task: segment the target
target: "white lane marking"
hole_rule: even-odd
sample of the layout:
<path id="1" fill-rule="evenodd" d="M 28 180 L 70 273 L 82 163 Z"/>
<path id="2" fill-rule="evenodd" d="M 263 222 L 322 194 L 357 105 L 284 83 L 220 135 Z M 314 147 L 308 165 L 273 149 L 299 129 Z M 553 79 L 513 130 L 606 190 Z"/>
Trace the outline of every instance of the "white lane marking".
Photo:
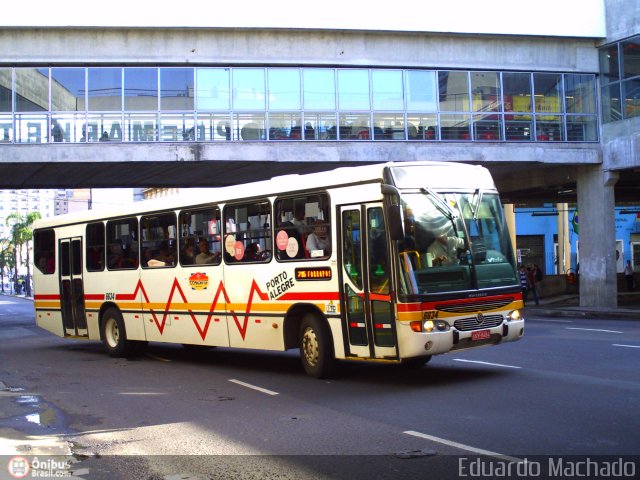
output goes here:
<path id="1" fill-rule="evenodd" d="M 273 391 L 247 383 L 234 379 L 229 379 L 230 382 L 235 383 L 239 385 L 244 386 L 248 388 L 256 390 L 269 395 L 277 395 L 280 393 Z"/>
<path id="2" fill-rule="evenodd" d="M 506 460 L 510 462 L 523 462 L 523 460 L 516 457 L 513 457 L 498 453 L 482 449 L 452 441 L 426 434 L 414 431 L 406 431 L 402 433 L 429 440 L 463 450 L 478 454 Z"/>
<path id="3" fill-rule="evenodd" d="M 463 359 L 454 358 L 453 361 L 463 362 L 468 363 L 473 363 L 492 366 L 496 366 L 500 367 L 518 369 L 522 368 L 523 367 L 509 365 L 479 361 Z"/>
<path id="4" fill-rule="evenodd" d="M 633 345 L 617 344 L 613 344 L 611 345 L 619 347 L 636 348 L 640 348 L 640 345 Z"/>
<path id="5" fill-rule="evenodd" d="M 598 332 L 611 333 L 616 333 L 621 334 L 625 332 L 619 331 L 600 329 L 580 328 L 576 327 L 565 327 L 565 329 L 573 330 L 590 331 Z"/>

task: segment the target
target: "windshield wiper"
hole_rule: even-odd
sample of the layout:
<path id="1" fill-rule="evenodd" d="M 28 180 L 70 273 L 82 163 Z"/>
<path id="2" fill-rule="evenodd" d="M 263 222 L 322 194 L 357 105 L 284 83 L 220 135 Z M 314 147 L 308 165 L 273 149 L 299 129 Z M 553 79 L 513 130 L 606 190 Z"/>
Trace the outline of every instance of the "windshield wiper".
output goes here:
<path id="1" fill-rule="evenodd" d="M 473 213 L 473 219 L 477 221 L 477 216 L 479 211 L 483 196 L 483 192 L 480 188 L 476 190 L 476 195 L 478 195 L 478 200 Z"/>
<path id="2" fill-rule="evenodd" d="M 422 194 L 429 195 L 434 198 L 434 206 L 447 218 L 453 223 L 454 218 L 457 218 L 457 215 L 453 209 L 443 200 L 441 196 L 429 188 L 421 187 L 420 190 Z"/>

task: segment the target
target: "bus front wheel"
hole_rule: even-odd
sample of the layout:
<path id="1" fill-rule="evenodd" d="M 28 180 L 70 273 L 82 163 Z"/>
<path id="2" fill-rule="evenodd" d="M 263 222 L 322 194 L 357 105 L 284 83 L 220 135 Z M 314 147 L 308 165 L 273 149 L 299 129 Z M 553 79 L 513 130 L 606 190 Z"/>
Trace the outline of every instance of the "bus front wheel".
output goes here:
<path id="1" fill-rule="evenodd" d="M 299 346 L 302 363 L 305 370 L 308 375 L 316 378 L 325 378 L 331 375 L 335 365 L 335 361 L 333 351 L 332 338 L 327 324 L 315 315 L 309 314 L 303 318 L 300 328 Z"/>
<path id="2" fill-rule="evenodd" d="M 102 338 L 103 344 L 108 354 L 114 357 L 124 357 L 135 353 L 136 347 L 144 342 L 134 342 L 127 340 L 125 325 L 121 313 L 116 308 L 109 308 L 104 313 L 101 325 L 102 327 Z"/>

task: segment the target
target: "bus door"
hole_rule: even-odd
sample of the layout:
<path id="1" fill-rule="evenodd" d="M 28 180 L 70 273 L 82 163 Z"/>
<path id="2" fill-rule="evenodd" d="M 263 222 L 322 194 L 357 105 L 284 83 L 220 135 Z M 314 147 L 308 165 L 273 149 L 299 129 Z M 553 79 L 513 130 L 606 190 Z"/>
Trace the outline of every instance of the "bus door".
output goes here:
<path id="1" fill-rule="evenodd" d="M 346 356 L 398 359 L 394 308 L 391 300 L 390 269 L 389 255 L 382 203 L 366 204 L 340 207 L 341 229 L 341 256 L 342 260 L 341 277 L 341 306 Z"/>
<path id="2" fill-rule="evenodd" d="M 64 329 L 66 336 L 88 336 L 87 324 L 85 312 L 84 291 L 82 269 L 82 251 L 83 253 L 82 240 L 80 237 L 60 239 L 59 244 L 59 274 L 61 306 Z"/>

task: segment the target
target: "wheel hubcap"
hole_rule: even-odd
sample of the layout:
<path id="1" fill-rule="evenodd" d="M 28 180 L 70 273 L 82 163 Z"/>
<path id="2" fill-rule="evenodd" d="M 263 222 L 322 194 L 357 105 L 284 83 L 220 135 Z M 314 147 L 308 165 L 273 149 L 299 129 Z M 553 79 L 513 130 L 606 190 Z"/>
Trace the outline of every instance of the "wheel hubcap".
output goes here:
<path id="1" fill-rule="evenodd" d="M 119 329 L 116 320 L 111 318 L 106 321 L 107 322 L 105 330 L 106 338 L 109 346 L 114 347 L 118 346 L 119 340 Z"/>
<path id="2" fill-rule="evenodd" d="M 304 333 L 302 341 L 302 345 L 303 353 L 305 359 L 308 365 L 313 366 L 317 364 L 319 353 L 319 346 L 317 337 L 314 330 L 311 328 L 307 328 Z"/>

